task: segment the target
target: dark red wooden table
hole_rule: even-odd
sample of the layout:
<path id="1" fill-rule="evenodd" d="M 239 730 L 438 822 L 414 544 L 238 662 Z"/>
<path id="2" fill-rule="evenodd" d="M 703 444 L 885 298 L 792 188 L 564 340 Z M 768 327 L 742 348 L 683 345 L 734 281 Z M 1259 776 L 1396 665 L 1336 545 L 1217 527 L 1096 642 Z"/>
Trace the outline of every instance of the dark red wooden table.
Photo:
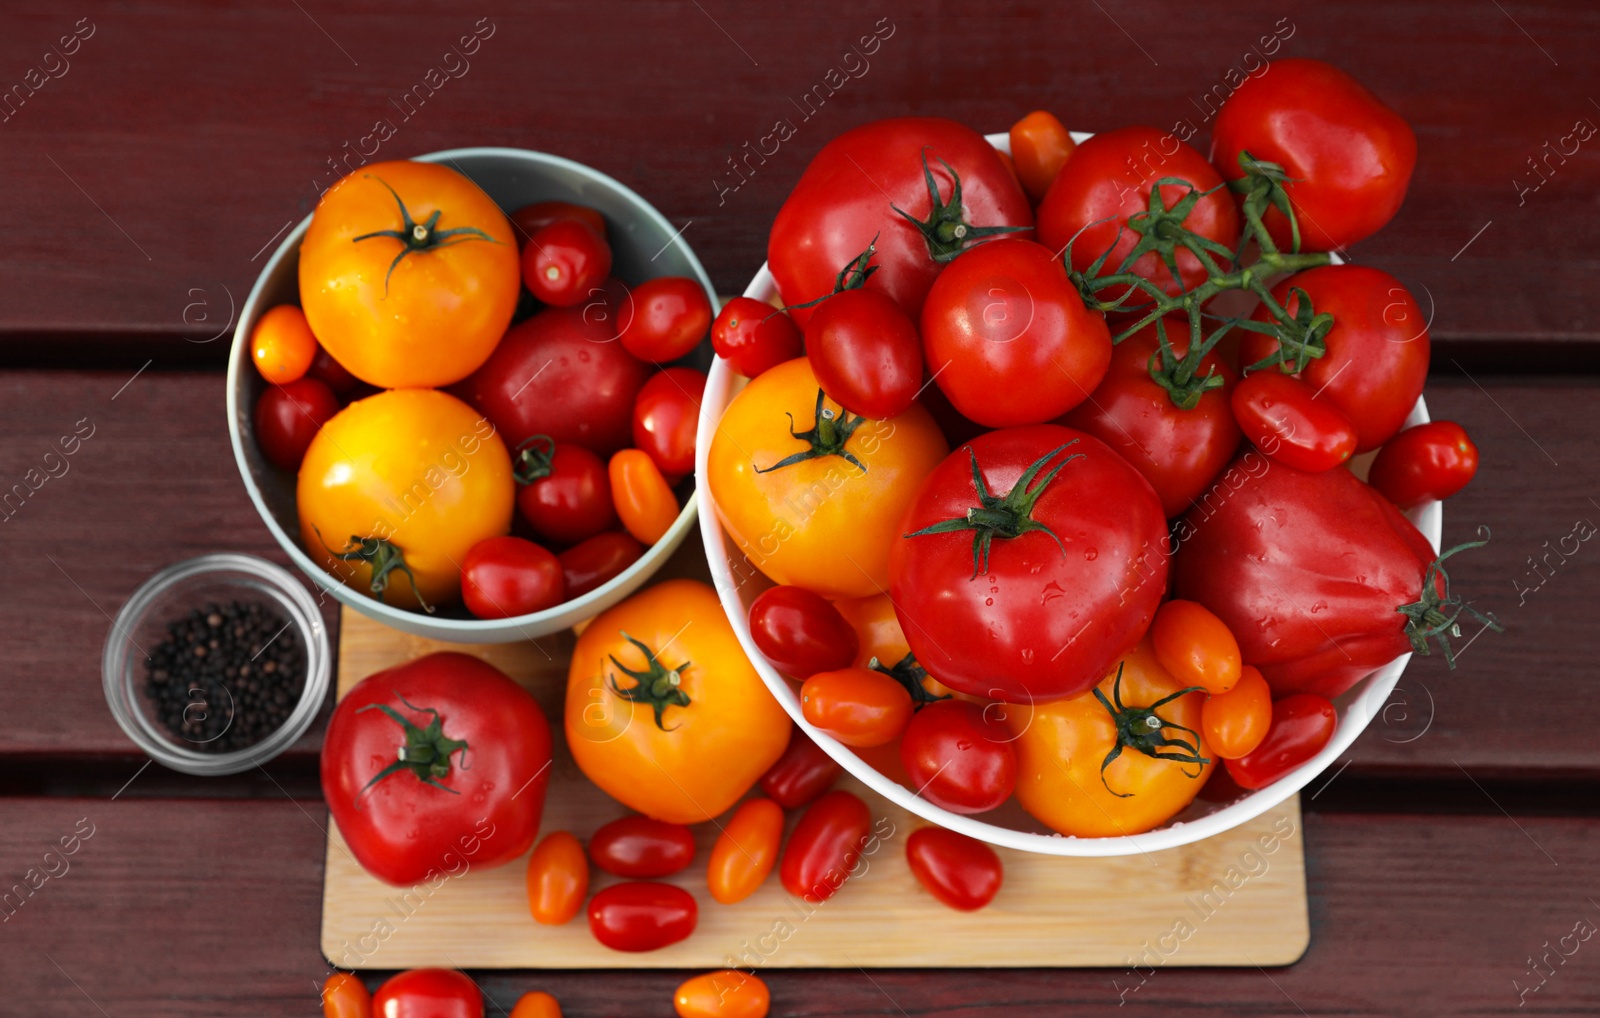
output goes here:
<path id="1" fill-rule="evenodd" d="M 95 832 L 70 863 L 0 925 L 0 1012 L 19 1015 L 195 1016 L 315 1014 L 324 813 L 314 775 L 320 730 L 263 771 L 233 779 L 187 779 L 146 763 L 114 725 L 100 693 L 99 652 L 110 614 L 151 571 L 179 558 L 226 548 L 282 559 L 246 500 L 226 443 L 221 372 L 235 314 L 267 252 L 357 150 L 388 158 L 477 143 L 549 150 L 593 165 L 641 191 L 680 226 L 723 292 L 737 292 L 763 257 L 766 230 L 787 186 L 829 136 L 877 116 L 941 112 L 993 130 L 1042 105 L 1078 129 L 1204 121 L 1203 100 L 1275 32 L 1284 54 L 1334 59 L 1375 89 L 1415 124 L 1422 155 L 1409 200 L 1390 228 L 1352 253 L 1397 274 L 1434 309 L 1430 409 L 1469 427 L 1485 454 L 1480 480 L 1447 508 L 1447 543 L 1489 525 L 1494 541 L 1453 570 L 1460 589 L 1500 615 L 1507 632 L 1472 643 L 1455 673 L 1422 659 L 1337 773 L 1305 793 L 1313 942 L 1300 964 L 1270 971 L 1161 969 L 1124 1006 L 1222 1014 L 1576 1014 L 1600 1011 L 1600 944 L 1572 931 L 1600 928 L 1600 756 L 1594 703 L 1600 647 L 1598 550 L 1550 556 L 1560 538 L 1600 514 L 1594 419 L 1600 367 L 1600 141 L 1551 157 L 1578 120 L 1600 123 L 1600 9 L 1590 0 L 1395 0 L 1381 5 L 1234 3 L 1214 10 L 1162 0 L 957 4 L 539 3 L 510 14 L 438 4 L 294 0 L 254 6 L 131 0 L 73 6 L 8 4 L 1 13 L 0 172 L 6 183 L 0 265 L 0 489 L 22 480 L 78 421 L 95 430 L 61 474 L 0 522 L 0 887 L 16 882 L 83 819 Z M 770 977 L 777 1015 L 1115 1012 L 1125 971 L 778 972 Z M 668 1015 L 677 974 L 480 973 L 497 1015 L 531 987 L 555 991 L 570 1015 Z M 782 118 L 797 131 L 734 191 L 727 166 Z M 793 101 L 838 74 L 855 71 L 807 120 Z M 893 29 L 864 71 L 851 42 Z M 486 40 L 464 61 L 450 47 L 479 26 Z"/>

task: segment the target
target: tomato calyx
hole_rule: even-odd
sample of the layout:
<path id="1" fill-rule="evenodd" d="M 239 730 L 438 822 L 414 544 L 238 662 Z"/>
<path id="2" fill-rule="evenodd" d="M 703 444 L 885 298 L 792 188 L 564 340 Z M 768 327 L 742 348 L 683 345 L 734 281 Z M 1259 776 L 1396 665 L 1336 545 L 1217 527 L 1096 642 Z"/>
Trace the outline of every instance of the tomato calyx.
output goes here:
<path id="1" fill-rule="evenodd" d="M 928 164 L 926 146 L 920 154 L 930 200 L 930 213 L 927 220 L 920 220 L 891 202 L 891 208 L 918 229 L 927 245 L 930 258 L 938 264 L 947 264 L 974 243 L 988 237 L 1027 230 L 1028 226 L 976 226 L 965 222 L 962 200 L 962 184 L 958 173 L 947 161 L 938 159 L 952 179 L 952 193 L 948 203 L 942 198 L 937 182 Z"/>
<path id="2" fill-rule="evenodd" d="M 374 231 L 352 238 L 353 244 L 377 237 L 386 237 L 399 240 L 403 246 L 390 264 L 385 279 L 385 295 L 394 269 L 410 254 L 432 251 L 473 240 L 497 243 L 488 233 L 475 227 L 465 226 L 442 230 L 437 227 L 443 211 L 437 209 L 422 223 L 413 220 L 405 204 L 393 187 L 379 177 L 363 174 L 381 184 L 396 200 L 402 219 L 402 227 L 397 230 Z"/>
<path id="3" fill-rule="evenodd" d="M 1459 621 L 1462 614 L 1469 614 L 1494 632 L 1504 632 L 1503 627 L 1492 613 L 1483 613 L 1468 603 L 1450 597 L 1449 577 L 1442 563 L 1459 552 L 1484 546 L 1488 541 L 1488 527 L 1482 527 L 1483 539 L 1458 545 L 1444 552 L 1428 565 L 1419 601 L 1397 607 L 1396 611 L 1406 616 L 1405 632 L 1415 652 L 1425 656 L 1432 654 L 1430 642 L 1435 640 L 1449 668 L 1455 668 L 1454 651 L 1449 639 L 1461 637 Z"/>
<path id="4" fill-rule="evenodd" d="M 314 529 L 325 551 L 338 560 L 347 562 L 358 561 L 368 564 L 371 568 L 369 588 L 374 597 L 380 600 L 387 588 L 390 574 L 398 570 L 407 577 L 418 600 L 426 612 L 431 614 L 436 610 L 426 602 L 417 586 L 415 577 L 405 560 L 403 551 L 396 545 L 385 539 L 351 535 L 342 551 L 335 551 L 327 545 L 319 530 Z"/>
<path id="5" fill-rule="evenodd" d="M 399 747 L 397 759 L 384 768 L 363 787 L 362 794 L 389 776 L 402 770 L 410 770 L 421 782 L 459 796 L 459 791 L 442 784 L 440 780 L 451 774 L 450 757 L 459 751 L 464 761 L 469 745 L 467 741 L 447 738 L 442 731 L 442 719 L 436 709 L 416 707 L 395 691 L 394 696 L 411 711 L 431 715 L 431 719 L 425 727 L 420 727 L 387 704 L 373 703 L 355 710 L 357 715 L 370 710 L 379 710 L 402 727 L 406 741 Z"/>
<path id="6" fill-rule="evenodd" d="M 518 485 L 529 485 L 552 474 L 555 443 L 551 436 L 536 433 L 518 445 L 513 454 L 513 477 Z"/>
<path id="7" fill-rule="evenodd" d="M 862 288 L 879 266 L 870 264 L 876 253 L 876 243 L 879 235 L 875 234 L 864 251 L 849 262 L 837 273 L 834 288 L 829 292 L 813 300 L 801 304 L 787 305 L 775 310 L 766 317 L 769 319 L 779 314 L 794 310 L 813 307 L 845 291 Z"/>
<path id="8" fill-rule="evenodd" d="M 909 652 L 893 665 L 885 665 L 875 656 L 868 661 L 867 668 L 889 676 L 905 688 L 911 697 L 914 711 L 919 711 L 928 704 L 942 700 L 951 699 L 951 694 L 934 695 L 924 686 L 924 680 L 928 677 L 928 673 L 916 660 L 914 655 Z"/>
<path id="9" fill-rule="evenodd" d="M 1241 211 L 1250 226 L 1240 247 L 1253 235 L 1264 251 L 1277 252 L 1277 248 L 1261 219 L 1268 206 L 1276 207 L 1289 223 L 1292 237 L 1291 252 L 1299 253 L 1301 244 L 1300 228 L 1286 188 L 1287 183 L 1296 182 L 1298 178 L 1290 178 L 1281 164 L 1256 159 L 1246 150 L 1240 150 L 1238 163 L 1245 175 L 1229 183 L 1230 189 L 1245 196 L 1241 204 Z"/>
<path id="10" fill-rule="evenodd" d="M 1111 789 L 1105 778 L 1106 768 L 1119 757 L 1125 748 L 1136 750 L 1152 758 L 1196 765 L 1202 768 L 1212 761 L 1199 755 L 1199 734 L 1188 727 L 1160 717 L 1157 712 L 1159 708 L 1190 693 L 1205 690 L 1200 686 L 1190 686 L 1163 697 L 1146 707 L 1125 706 L 1120 697 L 1123 665 L 1119 663 L 1111 700 L 1097 686 L 1092 692 L 1110 715 L 1116 727 L 1117 741 L 1101 763 L 1100 772 L 1102 783 L 1110 794 L 1122 798 L 1131 797 L 1133 793 L 1118 793 Z M 1166 729 L 1176 729 L 1194 738 L 1167 738 Z M 1198 772 L 1186 775 L 1191 778 L 1199 777 Z"/>
<path id="11" fill-rule="evenodd" d="M 1066 555 L 1065 546 L 1052 529 L 1032 517 L 1034 506 L 1049 484 L 1068 463 L 1085 457 L 1082 453 L 1071 454 L 1059 462 L 1041 478 L 1037 476 L 1051 460 L 1078 441 L 1074 439 L 1043 455 L 1023 471 L 1010 491 L 1004 497 L 989 493 L 972 448 L 968 446 L 975 490 L 980 504 L 969 508 L 963 516 L 947 519 L 902 536 L 906 538 L 971 530 L 973 534 L 974 579 L 988 568 L 990 548 L 994 538 L 1011 539 L 1033 531 L 1046 533 Z"/>
<path id="12" fill-rule="evenodd" d="M 1204 375 L 1195 374 L 1202 360 L 1191 356 L 1178 357 L 1167 336 L 1164 319 L 1157 319 L 1155 325 L 1159 347 L 1148 360 L 1148 372 L 1151 379 L 1165 390 L 1175 406 L 1183 410 L 1193 410 L 1199 403 L 1205 392 L 1221 388 L 1226 384 L 1224 378 L 1213 368 Z M 1240 322 L 1236 319 L 1227 319 L 1210 337 L 1202 339 L 1200 332 L 1200 319 L 1191 319 L 1191 335 L 1187 349 L 1199 348 L 1210 351 L 1229 329 Z"/>
<path id="13" fill-rule="evenodd" d="M 852 435 L 867 418 L 842 409 L 836 414 L 832 409 L 824 407 L 825 393 L 819 387 L 816 400 L 814 425 L 809 431 L 796 432 L 793 415 L 785 412 L 785 416 L 789 418 L 791 437 L 808 443 L 809 448 L 786 457 L 766 468 L 753 468 L 758 475 L 808 460 L 833 455 L 839 456 L 866 474 L 868 469 L 854 454 L 845 448 Z"/>
<path id="14" fill-rule="evenodd" d="M 640 670 L 631 669 L 621 663 L 615 655 L 607 655 L 614 666 L 636 682 L 635 686 L 625 690 L 618 686 L 614 675 L 609 677 L 611 691 L 620 698 L 635 704 L 647 704 L 652 708 L 656 725 L 661 731 L 671 731 L 663 723 L 663 713 L 669 706 L 690 707 L 691 699 L 681 688 L 681 675 L 691 666 L 688 661 L 674 669 L 667 669 L 648 646 L 640 640 L 623 631 L 619 634 L 644 654 L 647 660 L 647 668 Z"/>

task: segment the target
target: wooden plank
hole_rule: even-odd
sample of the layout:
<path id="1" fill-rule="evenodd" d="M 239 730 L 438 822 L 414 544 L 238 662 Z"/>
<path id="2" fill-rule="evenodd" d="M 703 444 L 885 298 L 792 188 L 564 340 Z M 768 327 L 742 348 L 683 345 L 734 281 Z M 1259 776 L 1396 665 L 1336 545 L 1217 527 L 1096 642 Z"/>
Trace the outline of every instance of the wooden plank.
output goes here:
<path id="1" fill-rule="evenodd" d="M 945 113 L 985 129 L 1001 129 L 1027 110 L 1049 106 L 1075 128 L 1101 130 L 1141 121 L 1169 128 L 1187 120 L 1205 138 L 1207 97 L 1261 62 L 1262 37 L 1282 36 L 1265 55 L 1326 57 L 1348 68 L 1415 123 L 1422 154 L 1411 198 L 1390 230 L 1356 248 L 1355 258 L 1385 266 L 1436 304 L 1435 335 L 1485 344 L 1506 360 L 1508 337 L 1588 341 L 1600 337 L 1600 318 L 1566 294 L 1586 293 L 1598 263 L 1591 244 L 1600 211 L 1586 199 L 1600 179 L 1593 143 L 1567 158 L 1546 155 L 1579 119 L 1600 116 L 1584 97 L 1600 95 L 1600 65 L 1583 57 L 1600 43 L 1600 10 L 1584 0 L 1541 0 L 1463 10 L 1448 0 L 1408 0 L 1362 8 L 1246 0 L 1206 14 L 1205 30 L 1196 32 L 1191 5 L 1154 0 L 1121 11 L 998 0 L 947 10 L 899 0 L 868 10 L 836 0 L 805 8 L 678 0 L 646 6 L 565 1 L 492 16 L 471 57 L 451 54 L 479 17 L 438 1 L 411 5 L 402 19 L 386 6 L 201 8 L 147 1 L 85 8 L 85 39 L 66 61 L 44 56 L 79 16 L 47 7 L 9 12 L 0 52 L 7 88 L 43 64 L 53 76 L 6 119 L 0 169 L 12 198 L 0 266 L 11 296 L 0 310 L 0 354 L 12 361 L 70 358 L 76 346 L 126 344 L 173 360 L 220 354 L 223 332 L 277 235 L 308 212 L 340 160 L 382 159 L 477 143 L 548 150 L 591 164 L 642 192 L 685 232 L 723 291 L 738 292 L 764 256 L 766 227 L 810 156 L 835 134 L 870 119 L 909 113 Z M 887 35 L 868 57 L 850 51 L 876 29 Z M 1549 180 L 1520 199 L 1516 181 L 1536 182 L 1530 159 Z M 790 120 L 793 136 L 773 148 L 778 120 Z M 728 165 L 748 158 L 742 178 Z"/>
<path id="2" fill-rule="evenodd" d="M 357 968 L 441 965 L 493 968 L 717 967 L 748 950 L 753 964 L 789 967 L 1089 966 L 1115 964 L 1139 946 L 1149 927 L 1175 915 L 1206 923 L 1209 935 L 1189 952 L 1189 965 L 1287 964 L 1299 958 L 1308 941 L 1303 847 L 1297 798 L 1229 833 L 1172 851 L 1064 864 L 1053 858 L 1002 849 L 1006 884 L 992 905 L 973 915 L 954 913 L 922 890 L 901 857 L 906 836 L 927 822 L 887 803 L 853 779 L 841 782 L 871 805 L 876 839 L 851 891 L 812 908 L 786 894 L 774 877 L 736 907 L 718 906 L 705 890 L 704 863 L 722 822 L 697 825 L 697 863 L 669 880 L 697 897 L 700 919 L 694 936 L 667 949 L 640 955 L 618 954 L 598 944 L 581 922 L 542 928 L 527 915 L 523 861 L 489 871 L 469 869 L 436 887 L 391 888 L 362 871 L 336 829 L 329 829 L 321 945 L 326 956 Z M 341 627 L 339 695 L 364 676 L 444 648 L 488 659 L 534 693 L 551 719 L 560 719 L 572 640 L 566 637 L 494 646 L 453 645 L 407 637 L 347 611 Z M 569 829 L 584 841 L 601 824 L 630 812 L 587 781 L 572 759 L 557 721 L 544 830 Z M 1234 906 L 1227 875 L 1243 865 L 1252 891 Z M 597 872 L 597 888 L 610 880 Z"/>
<path id="3" fill-rule="evenodd" d="M 1059 1015 L 1066 1004 L 1089 1014 L 1115 1014 L 1122 989 L 1132 1004 L 1255 1015 L 1477 1015 L 1518 1010 L 1513 978 L 1528 986 L 1529 957 L 1550 952 L 1554 972 L 1526 1002 L 1548 1015 L 1592 1014 L 1600 995 L 1600 967 L 1585 960 L 1598 941 L 1581 942 L 1564 964 L 1554 954 L 1580 919 L 1600 925 L 1600 907 L 1589 900 L 1600 877 L 1600 820 L 1492 815 L 1469 817 L 1309 814 L 1305 820 L 1313 943 L 1303 960 L 1291 968 L 1183 969 L 1187 952 L 1214 934 L 1204 923 L 1162 963 L 1091 970 L 959 970 L 937 975 L 904 969 L 830 973 L 767 971 L 775 1018 L 828 1014 L 971 1015 L 999 1007 L 1019 1016 Z M 315 987 L 329 970 L 317 947 L 325 814 L 318 802 L 108 801 L 101 799 L 0 799 L 0 884 L 11 886 L 85 816 L 96 831 L 68 861 L 71 870 L 49 881 L 1 927 L 0 973 L 12 1014 L 98 1014 L 82 997 L 118 1018 L 209 1018 L 220 1013 L 272 1017 L 315 1013 Z M 559 996 L 567 1015 L 668 1014 L 670 994 L 685 972 L 479 972 L 478 979 L 503 1014 L 522 992 L 543 988 Z M 1175 915 L 1150 926 L 1152 947 L 1171 930 Z"/>

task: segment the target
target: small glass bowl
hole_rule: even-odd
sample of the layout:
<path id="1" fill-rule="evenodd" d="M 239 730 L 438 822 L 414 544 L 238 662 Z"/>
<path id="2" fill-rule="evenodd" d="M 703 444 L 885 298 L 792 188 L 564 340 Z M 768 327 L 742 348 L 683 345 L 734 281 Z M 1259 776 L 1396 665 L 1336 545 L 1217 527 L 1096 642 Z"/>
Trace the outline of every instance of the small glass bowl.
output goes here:
<path id="1" fill-rule="evenodd" d="M 123 605 L 107 636 L 102 659 L 104 691 L 112 713 L 126 734 L 154 760 L 172 769 L 196 775 L 218 776 L 243 772 L 282 753 L 310 728 L 328 691 L 331 671 L 331 647 L 318 607 L 306 588 L 283 568 L 259 558 L 235 553 L 216 553 L 176 563 L 151 576 Z M 144 689 L 147 652 L 167 637 L 167 626 L 200 607 L 233 601 L 262 601 L 279 611 L 298 632 L 305 651 L 307 673 L 299 700 L 283 724 L 248 747 L 228 752 L 204 752 L 191 747 L 160 724 L 154 713 L 155 704 Z"/>

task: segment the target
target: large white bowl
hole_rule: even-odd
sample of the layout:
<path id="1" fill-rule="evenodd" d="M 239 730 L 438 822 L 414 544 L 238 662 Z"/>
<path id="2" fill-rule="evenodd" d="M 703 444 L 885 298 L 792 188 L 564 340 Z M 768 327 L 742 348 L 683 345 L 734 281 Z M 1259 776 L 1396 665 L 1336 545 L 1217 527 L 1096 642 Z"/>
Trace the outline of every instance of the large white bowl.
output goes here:
<path id="1" fill-rule="evenodd" d="M 1064 856 L 1103 857 L 1152 852 L 1187 844 L 1227 831 L 1271 809 L 1308 784 L 1341 756 L 1384 707 L 1411 656 L 1408 652 L 1366 678 L 1335 701 L 1339 724 L 1329 744 L 1316 756 L 1279 781 L 1227 804 L 1197 801 L 1164 826 L 1141 834 L 1102 838 L 1071 838 L 1050 832 L 1012 802 L 989 815 L 991 819 L 956 814 L 940 808 L 872 767 L 851 749 L 807 722 L 791 683 L 758 650 L 749 631 L 748 610 L 755 597 L 773 585 L 728 538 L 721 524 L 709 485 L 702 489 L 705 511 L 700 514 L 701 530 L 716 590 L 743 647 L 770 690 L 801 729 L 856 778 L 897 805 L 936 824 L 996 845 L 1027 851 Z M 710 369 L 697 432 L 697 473 L 704 478 L 709 447 L 726 407 L 747 381 L 718 356 Z M 1407 514 L 1438 551 L 1442 527 L 1441 503 L 1431 501 Z M 745 290 L 745 296 L 776 304 L 777 286 L 765 263 Z M 1430 420 L 1421 397 L 1406 422 L 1407 427 Z M 1006 134 L 988 136 L 997 149 L 1010 150 Z M 1371 455 L 1359 457 L 1352 467 L 1363 477 Z"/>

